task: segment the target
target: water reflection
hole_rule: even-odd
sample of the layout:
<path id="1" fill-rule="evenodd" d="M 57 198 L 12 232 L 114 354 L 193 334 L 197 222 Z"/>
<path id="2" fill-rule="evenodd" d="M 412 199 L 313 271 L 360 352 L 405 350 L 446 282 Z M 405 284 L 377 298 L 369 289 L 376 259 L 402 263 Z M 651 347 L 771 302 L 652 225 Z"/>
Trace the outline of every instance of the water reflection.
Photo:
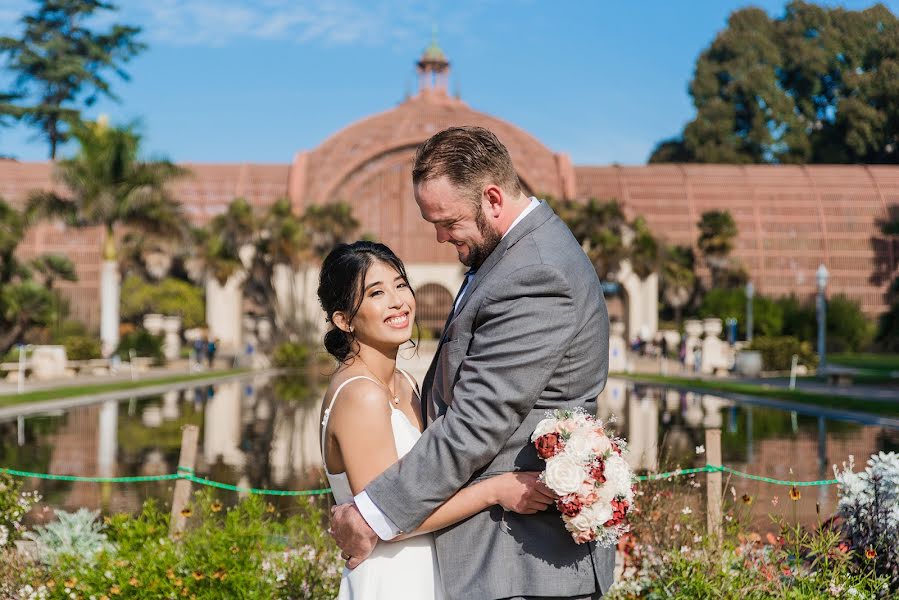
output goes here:
<path id="1" fill-rule="evenodd" d="M 319 400 L 312 398 L 308 384 L 260 377 L 210 386 L 168 391 L 164 395 L 105 402 L 47 414 L 29 415 L 0 423 L 0 465 L 43 473 L 109 477 L 165 474 L 176 472 L 183 425 L 192 424 L 201 428 L 196 474 L 223 482 L 247 487 L 303 489 L 320 483 L 320 454 L 318 448 Z M 171 497 L 171 483 L 109 484 L 29 480 L 29 487 L 40 490 L 49 505 L 72 510 L 82 506 L 117 511 L 137 511 L 145 498 L 154 497 L 166 505 Z M 297 398 L 297 389 L 305 394 Z"/>
<path id="2" fill-rule="evenodd" d="M 706 462 L 705 456 L 696 453 L 697 447 L 703 445 L 706 428 L 722 428 L 722 462 L 737 470 L 784 480 L 815 480 L 832 478 L 831 464 L 842 463 L 851 453 L 861 463 L 873 452 L 896 450 L 899 445 L 899 430 L 884 426 L 866 425 L 846 420 L 746 404 L 717 396 L 611 380 L 600 399 L 598 415 L 607 419 L 614 414 L 617 430 L 628 439 L 630 448 L 629 462 L 636 470 L 644 472 L 703 466 Z M 817 518 L 816 501 L 824 518 L 835 509 L 836 491 L 834 486 L 804 488 L 804 499 L 794 507 L 788 499 L 788 488 L 742 479 L 725 477 L 726 488 L 739 496 L 747 492 L 758 501 L 757 519 L 760 523 L 769 522 L 768 513 L 791 517 L 795 507 L 797 519 L 812 524 Z"/>
<path id="3" fill-rule="evenodd" d="M 321 483 L 319 440 L 320 393 L 307 379 L 254 377 L 217 385 L 170 391 L 160 396 L 106 402 L 48 414 L 29 415 L 0 422 L 0 465 L 43 473 L 108 476 L 157 475 L 176 472 L 183 425 L 192 424 L 200 428 L 197 474 L 244 487 L 307 489 Z M 599 417 L 617 417 L 616 429 L 629 439 L 631 465 L 642 472 L 705 465 L 705 456 L 697 455 L 695 447 L 703 445 L 705 428 L 722 428 L 722 458 L 727 465 L 742 471 L 782 479 L 810 480 L 831 478 L 830 464 L 844 461 L 852 453 L 860 463 L 871 453 L 899 449 L 899 430 L 738 402 L 726 398 L 610 380 L 599 402 Z M 166 505 L 171 497 L 171 483 L 105 485 L 32 480 L 50 505 L 71 510 L 83 506 L 119 511 L 137 511 L 145 498 L 154 497 Z M 787 499 L 787 489 L 738 478 L 726 482 L 739 496 L 747 492 L 757 499 L 759 519 L 766 522 L 768 512 L 779 512 L 790 517 L 793 506 Z M 834 487 L 803 489 L 803 500 L 795 506 L 802 521 L 814 522 L 816 500 L 825 515 L 835 507 Z M 769 503 L 776 495 L 780 500 L 778 508 Z"/>

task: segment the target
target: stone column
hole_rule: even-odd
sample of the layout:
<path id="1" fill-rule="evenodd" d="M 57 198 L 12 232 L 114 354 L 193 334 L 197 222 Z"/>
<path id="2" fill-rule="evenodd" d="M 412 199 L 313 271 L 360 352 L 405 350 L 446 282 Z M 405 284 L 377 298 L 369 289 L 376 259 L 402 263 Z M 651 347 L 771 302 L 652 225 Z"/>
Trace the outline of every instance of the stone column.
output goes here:
<path id="1" fill-rule="evenodd" d="M 625 328 L 625 323 L 618 321 L 610 323 L 609 354 L 609 365 L 608 369 L 610 373 L 623 372 L 627 370 L 627 355 L 626 350 L 627 346 L 624 338 Z"/>
<path id="2" fill-rule="evenodd" d="M 98 429 L 99 433 L 97 463 L 97 477 L 111 477 L 115 476 L 117 449 L 118 402 L 114 401 L 107 401 L 102 404 L 99 415 Z"/>
<path id="3" fill-rule="evenodd" d="M 119 343 L 119 332 L 120 274 L 118 268 L 118 262 L 114 260 L 106 260 L 102 262 L 100 282 L 101 292 L 101 322 L 100 327 L 102 352 L 107 358 L 115 351 Z"/>
<path id="4" fill-rule="evenodd" d="M 178 418 L 180 414 L 179 400 L 180 392 L 176 390 L 171 390 L 162 395 L 163 402 L 162 407 L 162 417 L 166 420 L 174 420 Z"/>
<path id="5" fill-rule="evenodd" d="M 214 464 L 220 455 L 225 464 L 235 467 L 242 467 L 245 462 L 245 454 L 240 450 L 241 428 L 241 386 L 240 382 L 235 381 L 221 384 L 217 386 L 215 395 L 207 402 L 204 414 L 203 456 L 207 464 Z"/>
<path id="6" fill-rule="evenodd" d="M 703 327 L 705 336 L 702 342 L 702 360 L 701 371 L 707 374 L 711 374 L 720 369 L 726 368 L 727 359 L 724 353 L 724 342 L 718 337 L 723 330 L 722 320 L 718 318 L 708 318 L 703 320 Z"/>
<path id="7" fill-rule="evenodd" d="M 685 333 L 686 336 L 685 347 L 686 354 L 685 359 L 685 365 L 688 370 L 692 370 L 694 366 L 694 351 L 696 347 L 701 345 L 701 341 L 700 337 L 703 332 L 703 324 L 701 320 L 690 320 L 684 321 Z"/>
<path id="8" fill-rule="evenodd" d="M 209 335 L 218 340 L 218 347 L 219 353 L 239 353 L 243 351 L 241 334 L 243 295 L 242 286 L 246 275 L 242 272 L 231 276 L 223 287 L 214 277 L 208 278 L 206 284 L 206 319 Z"/>
<path id="9" fill-rule="evenodd" d="M 163 320 L 163 328 L 165 335 L 163 346 L 163 352 L 166 359 L 170 361 L 177 360 L 180 355 L 181 344 L 180 335 L 181 323 L 182 319 L 178 316 L 166 316 Z"/>

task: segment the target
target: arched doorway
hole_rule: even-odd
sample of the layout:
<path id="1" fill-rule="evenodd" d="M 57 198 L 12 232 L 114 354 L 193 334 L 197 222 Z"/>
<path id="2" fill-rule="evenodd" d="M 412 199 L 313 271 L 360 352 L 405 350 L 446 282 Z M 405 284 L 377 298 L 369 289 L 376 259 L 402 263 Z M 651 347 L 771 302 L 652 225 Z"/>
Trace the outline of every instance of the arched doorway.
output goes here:
<path id="1" fill-rule="evenodd" d="M 453 295 L 441 284 L 429 283 L 424 285 L 416 291 L 417 314 L 416 318 L 424 339 L 438 339 L 442 334 L 442 329 L 452 307 Z"/>

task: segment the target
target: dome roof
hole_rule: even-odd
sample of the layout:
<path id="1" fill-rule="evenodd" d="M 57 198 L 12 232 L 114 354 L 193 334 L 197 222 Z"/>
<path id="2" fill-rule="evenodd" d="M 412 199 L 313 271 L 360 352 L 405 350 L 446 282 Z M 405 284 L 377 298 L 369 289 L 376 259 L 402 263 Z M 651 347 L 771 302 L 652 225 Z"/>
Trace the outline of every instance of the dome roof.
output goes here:
<path id="1" fill-rule="evenodd" d="M 305 157 L 305 173 L 302 200 L 303 204 L 328 202 L 341 199 L 352 201 L 345 184 L 357 174 L 373 168 L 389 156 L 400 153 L 412 156 L 416 147 L 432 135 L 450 126 L 469 125 L 482 126 L 494 132 L 507 147 L 526 191 L 538 195 L 566 196 L 563 170 L 571 167 L 566 158 L 555 154 L 534 137 L 514 125 L 470 108 L 465 102 L 451 97 L 440 90 L 426 89 L 392 109 L 354 123 L 330 137 Z M 411 186 L 411 171 L 408 175 Z"/>

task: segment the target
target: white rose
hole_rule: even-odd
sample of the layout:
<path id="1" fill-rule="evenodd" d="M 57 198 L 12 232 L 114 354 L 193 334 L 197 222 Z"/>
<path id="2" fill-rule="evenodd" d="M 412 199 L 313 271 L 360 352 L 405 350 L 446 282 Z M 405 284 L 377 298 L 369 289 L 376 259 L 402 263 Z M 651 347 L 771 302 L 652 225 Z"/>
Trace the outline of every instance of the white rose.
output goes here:
<path id="1" fill-rule="evenodd" d="M 617 495 L 624 496 L 630 503 L 632 500 L 632 472 L 626 461 L 620 456 L 616 454 L 612 454 L 605 462 L 604 475 L 606 478 L 605 486 L 607 486 Z"/>
<path id="2" fill-rule="evenodd" d="M 569 439 L 565 442 L 564 452 L 579 462 L 586 462 L 594 455 L 593 445 L 593 441 L 589 433 L 582 430 L 579 430 L 572 434 Z"/>
<path id="3" fill-rule="evenodd" d="M 548 461 L 544 476 L 544 481 L 552 490 L 561 495 L 578 492 L 585 477 L 584 470 L 580 464 L 570 456 L 563 454 L 552 458 Z"/>
<path id="4" fill-rule="evenodd" d="M 551 419 L 547 418 L 542 420 L 538 423 L 532 436 L 531 437 L 531 442 L 535 441 L 540 437 L 545 434 L 555 432 L 555 419 Z"/>
<path id="5" fill-rule="evenodd" d="M 594 434 L 591 438 L 592 444 L 592 451 L 599 456 L 603 456 L 606 452 L 611 450 L 612 447 L 607 435 Z"/>
<path id="6" fill-rule="evenodd" d="M 568 520 L 571 527 L 579 531 L 590 530 L 603 525 L 608 520 L 612 518 L 613 512 L 610 506 L 605 506 L 598 504 L 594 504 L 588 507 L 584 507 L 578 515 Z"/>

